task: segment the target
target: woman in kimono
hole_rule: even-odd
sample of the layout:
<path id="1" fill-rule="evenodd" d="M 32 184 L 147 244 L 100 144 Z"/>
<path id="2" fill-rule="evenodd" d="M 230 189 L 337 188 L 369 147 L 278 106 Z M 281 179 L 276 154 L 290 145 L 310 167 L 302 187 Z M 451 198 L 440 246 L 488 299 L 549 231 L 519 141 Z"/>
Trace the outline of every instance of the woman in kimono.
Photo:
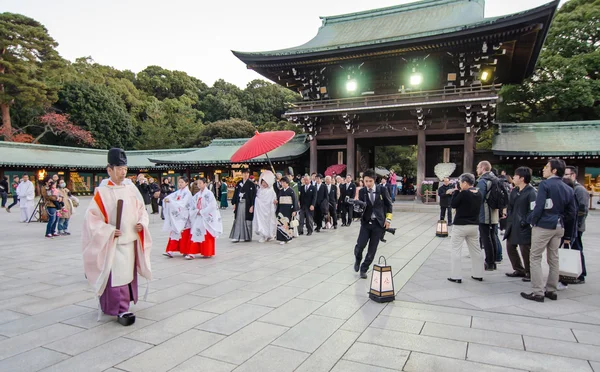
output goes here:
<path id="1" fill-rule="evenodd" d="M 164 255 L 170 258 L 173 257 L 172 253 L 177 251 L 183 254 L 189 250 L 188 246 L 191 242 L 190 230 L 189 205 L 192 199 L 192 195 L 188 187 L 189 182 L 187 177 L 183 176 L 178 178 L 178 190 L 164 198 L 163 205 L 165 221 L 163 227 L 163 231 L 169 232 L 169 240 Z"/>
<path id="2" fill-rule="evenodd" d="M 223 229 L 221 217 L 214 194 L 208 189 L 205 178 L 201 178 L 197 181 L 199 190 L 194 196 L 190 206 L 191 232 L 191 243 L 185 259 L 193 259 L 195 254 L 199 254 L 205 257 L 211 257 L 215 255 L 215 239 L 222 235 Z"/>
<path id="3" fill-rule="evenodd" d="M 220 193 L 221 191 L 220 198 L 220 208 L 225 209 L 228 207 L 227 197 L 228 191 L 227 183 L 225 181 L 221 181 L 220 186 Z"/>
<path id="4" fill-rule="evenodd" d="M 277 222 L 275 213 L 277 201 L 277 195 L 273 187 L 275 183 L 275 177 L 273 173 L 267 170 L 262 173 L 259 179 L 259 188 L 258 188 L 254 206 L 254 218 L 253 223 L 254 233 L 260 236 L 260 243 L 273 240 L 275 238 L 277 230 Z"/>
<path id="5" fill-rule="evenodd" d="M 279 193 L 276 211 L 278 217 L 277 236 L 277 240 L 282 244 L 287 244 L 295 234 L 294 228 L 291 228 L 290 224 L 293 220 L 299 208 L 296 199 L 296 195 L 293 189 L 290 188 L 288 177 L 283 177 L 280 181 L 282 185 L 282 188 Z"/>

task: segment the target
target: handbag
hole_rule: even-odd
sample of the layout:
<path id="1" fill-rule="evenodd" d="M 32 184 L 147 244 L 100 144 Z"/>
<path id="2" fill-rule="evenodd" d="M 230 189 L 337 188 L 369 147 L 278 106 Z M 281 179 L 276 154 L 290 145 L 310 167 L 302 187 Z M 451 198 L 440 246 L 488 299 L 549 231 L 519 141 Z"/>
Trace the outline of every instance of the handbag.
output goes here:
<path id="1" fill-rule="evenodd" d="M 566 277 L 565 281 L 573 280 L 568 278 L 578 278 L 582 274 L 581 253 L 579 250 L 570 249 L 570 244 L 565 244 L 565 248 L 559 248 L 558 252 L 559 258 L 559 276 Z"/>
<path id="2" fill-rule="evenodd" d="M 299 222 L 298 219 L 294 218 L 289 222 L 289 226 L 292 228 L 295 228 L 299 226 Z"/>

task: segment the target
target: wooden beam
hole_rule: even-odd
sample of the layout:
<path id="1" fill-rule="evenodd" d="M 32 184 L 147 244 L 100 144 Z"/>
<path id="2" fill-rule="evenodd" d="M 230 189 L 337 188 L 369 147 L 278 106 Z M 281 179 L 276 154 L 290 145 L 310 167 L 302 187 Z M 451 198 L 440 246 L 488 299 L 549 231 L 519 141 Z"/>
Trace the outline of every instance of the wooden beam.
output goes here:
<path id="1" fill-rule="evenodd" d="M 469 133 L 465 133 L 464 141 L 463 158 L 463 173 L 472 173 L 473 171 L 474 152 L 475 142 L 474 132 L 472 129 Z"/>
<path id="2" fill-rule="evenodd" d="M 346 145 L 319 145 L 318 147 L 317 145 L 317 150 L 342 150 L 346 149 Z M 320 134 L 319 136 L 321 137 Z"/>
<path id="3" fill-rule="evenodd" d="M 426 141 L 426 145 L 429 146 L 446 146 L 459 145 L 463 145 L 465 141 L 463 140 L 449 140 L 447 141 Z"/>
<path id="4" fill-rule="evenodd" d="M 355 156 L 356 158 L 355 140 L 354 136 L 352 133 L 348 133 L 347 136 L 347 170 L 346 174 L 352 176 L 354 179 L 355 169 Z"/>

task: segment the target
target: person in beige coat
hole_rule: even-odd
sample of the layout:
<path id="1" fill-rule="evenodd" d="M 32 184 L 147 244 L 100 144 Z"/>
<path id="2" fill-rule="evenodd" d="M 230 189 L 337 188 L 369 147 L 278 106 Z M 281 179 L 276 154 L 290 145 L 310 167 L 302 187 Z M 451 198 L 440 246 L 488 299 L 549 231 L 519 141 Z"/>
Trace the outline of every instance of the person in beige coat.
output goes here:
<path id="1" fill-rule="evenodd" d="M 72 235 L 68 230 L 69 221 L 74 211 L 74 208 L 79 205 L 77 199 L 73 196 L 68 188 L 66 188 L 66 184 L 64 180 L 61 179 L 58 184 L 60 193 L 64 202 L 63 208 L 59 211 L 57 211 L 58 223 L 57 229 L 59 235 Z"/>

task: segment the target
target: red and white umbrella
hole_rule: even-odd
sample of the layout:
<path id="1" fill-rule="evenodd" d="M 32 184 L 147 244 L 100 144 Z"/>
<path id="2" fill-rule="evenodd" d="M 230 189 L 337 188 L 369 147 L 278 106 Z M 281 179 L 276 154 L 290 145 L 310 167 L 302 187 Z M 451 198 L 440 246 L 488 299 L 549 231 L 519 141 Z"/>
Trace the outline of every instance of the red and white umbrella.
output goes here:
<path id="1" fill-rule="evenodd" d="M 283 145 L 291 140 L 295 136 L 295 132 L 291 131 L 273 131 L 260 133 L 256 131 L 254 136 L 238 149 L 230 158 L 231 162 L 237 163 L 246 161 L 262 155 L 266 156 L 273 171 L 275 173 L 273 166 L 269 158 L 267 153 Z"/>
<path id="2" fill-rule="evenodd" d="M 335 173 L 337 175 L 338 175 L 346 169 L 346 165 L 344 164 L 334 164 L 336 165 L 332 165 L 327 168 L 324 173 L 325 176 L 331 176 Z"/>

